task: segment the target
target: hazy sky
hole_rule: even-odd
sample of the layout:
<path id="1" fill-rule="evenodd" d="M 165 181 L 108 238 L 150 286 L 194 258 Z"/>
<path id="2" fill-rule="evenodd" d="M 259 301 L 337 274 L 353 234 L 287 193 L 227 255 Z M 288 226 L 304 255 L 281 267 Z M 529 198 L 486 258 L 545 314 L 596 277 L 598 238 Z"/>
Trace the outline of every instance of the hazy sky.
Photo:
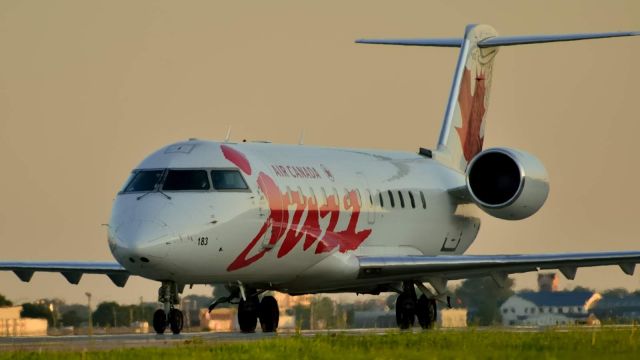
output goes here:
<path id="1" fill-rule="evenodd" d="M 295 143 L 302 128 L 306 144 L 407 150 L 435 146 L 458 50 L 354 45 L 353 40 L 362 37 L 461 36 L 466 23 L 491 23 L 502 35 L 626 30 L 640 30 L 640 1 L 312 1 L 0 1 L 0 163 L 4 169 L 0 178 L 0 260 L 111 260 L 103 224 L 108 222 L 113 198 L 132 168 L 149 153 L 166 144 L 191 137 L 221 139 L 231 123 L 235 139 L 266 139 L 281 143 Z M 483 216 L 483 229 L 469 252 L 477 254 L 625 250 L 640 250 L 637 205 L 640 201 L 638 155 L 640 83 L 640 37 L 502 48 L 497 56 L 484 146 L 512 146 L 535 153 L 546 165 L 551 179 L 551 194 L 544 209 L 525 221 L 509 222 Z M 84 301 L 84 291 L 92 291 L 97 301 L 112 299 L 127 302 L 156 299 L 158 283 L 132 277 L 124 290 L 116 287 L 104 276 L 86 275 L 78 286 L 69 285 L 59 274 L 36 274 L 31 283 L 22 283 L 11 273 L 1 273 L 0 292 L 19 302 L 44 297 L 61 297 L 71 301 Z M 575 282 L 561 281 L 561 286 L 640 287 L 639 275 L 629 277 L 613 267 L 579 271 Z M 534 287 L 536 274 L 516 276 L 517 287 Z M 190 293 L 209 293 L 209 289 L 198 285 Z"/>

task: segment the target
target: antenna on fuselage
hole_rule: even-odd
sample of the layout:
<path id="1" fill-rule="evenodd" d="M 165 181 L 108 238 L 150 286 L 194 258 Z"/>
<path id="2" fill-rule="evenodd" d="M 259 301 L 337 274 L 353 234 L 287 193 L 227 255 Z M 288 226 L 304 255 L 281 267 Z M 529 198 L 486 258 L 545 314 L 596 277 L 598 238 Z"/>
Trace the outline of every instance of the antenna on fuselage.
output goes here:
<path id="1" fill-rule="evenodd" d="M 301 129 L 298 145 L 303 145 L 304 143 L 304 129 Z"/>
<path id="2" fill-rule="evenodd" d="M 229 142 L 231 133 L 231 125 L 229 125 L 225 138 L 224 142 L 227 143 Z"/>

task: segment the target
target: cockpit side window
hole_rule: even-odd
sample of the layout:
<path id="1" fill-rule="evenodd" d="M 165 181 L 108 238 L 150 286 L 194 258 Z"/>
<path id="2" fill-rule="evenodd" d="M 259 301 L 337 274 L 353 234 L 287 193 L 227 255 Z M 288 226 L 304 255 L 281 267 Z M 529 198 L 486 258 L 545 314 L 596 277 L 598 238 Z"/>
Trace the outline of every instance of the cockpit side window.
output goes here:
<path id="1" fill-rule="evenodd" d="M 164 170 L 141 170 L 134 173 L 130 181 L 126 187 L 125 186 L 124 192 L 134 192 L 151 191 L 155 190 L 158 184 L 162 178 Z"/>
<path id="2" fill-rule="evenodd" d="M 210 189 L 210 184 L 206 170 L 168 170 L 167 174 L 162 187 L 163 191 L 205 191 Z"/>
<path id="3" fill-rule="evenodd" d="M 211 176 L 212 180 L 214 189 L 219 190 L 248 190 L 248 187 L 244 179 L 238 170 L 211 170 Z"/>

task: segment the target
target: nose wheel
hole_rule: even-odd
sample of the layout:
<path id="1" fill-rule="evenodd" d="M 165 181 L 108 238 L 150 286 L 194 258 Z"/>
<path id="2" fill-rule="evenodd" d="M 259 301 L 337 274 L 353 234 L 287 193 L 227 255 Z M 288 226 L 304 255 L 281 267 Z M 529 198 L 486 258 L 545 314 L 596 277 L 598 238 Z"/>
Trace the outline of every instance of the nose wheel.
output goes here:
<path id="1" fill-rule="evenodd" d="M 154 312 L 153 321 L 153 327 L 156 333 L 160 335 L 164 333 L 166 329 L 168 321 L 165 310 L 159 309 Z"/>
<path id="2" fill-rule="evenodd" d="M 159 294 L 158 301 L 164 304 L 164 309 L 159 309 L 154 312 L 153 321 L 153 328 L 158 335 L 164 334 L 165 330 L 169 327 L 173 334 L 180 334 L 183 328 L 184 322 L 184 317 L 182 311 L 173 307 L 180 303 L 178 286 L 173 282 L 163 282 L 159 290 Z"/>
<path id="3" fill-rule="evenodd" d="M 168 315 L 169 324 L 171 329 L 172 333 L 177 335 L 178 334 L 182 331 L 184 322 L 183 312 L 177 309 L 171 309 Z"/>

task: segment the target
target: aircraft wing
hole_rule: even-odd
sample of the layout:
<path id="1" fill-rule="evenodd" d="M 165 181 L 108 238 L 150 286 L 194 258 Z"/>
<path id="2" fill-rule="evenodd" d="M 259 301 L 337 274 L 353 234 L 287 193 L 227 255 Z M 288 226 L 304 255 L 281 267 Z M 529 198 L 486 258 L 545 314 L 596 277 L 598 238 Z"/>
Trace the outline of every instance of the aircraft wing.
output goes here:
<path id="1" fill-rule="evenodd" d="M 359 263 L 359 271 L 358 278 L 364 279 L 405 280 L 412 278 L 428 281 L 432 284 L 448 280 L 490 276 L 500 285 L 504 282 L 509 274 L 520 273 L 545 269 L 559 269 L 567 279 L 574 279 L 578 267 L 617 265 L 628 275 L 632 275 L 636 264 L 640 262 L 640 251 L 624 251 L 622 252 L 575 253 L 511 255 L 487 255 L 397 256 L 381 257 L 366 256 L 358 257 Z"/>
<path id="2" fill-rule="evenodd" d="M 115 262 L 19 262 L 0 262 L 0 271 L 13 271 L 23 282 L 29 282 L 35 272 L 54 272 L 61 273 L 70 284 L 78 284 L 83 274 L 102 274 L 107 275 L 116 286 L 123 288 L 131 274 L 119 264 Z"/>

